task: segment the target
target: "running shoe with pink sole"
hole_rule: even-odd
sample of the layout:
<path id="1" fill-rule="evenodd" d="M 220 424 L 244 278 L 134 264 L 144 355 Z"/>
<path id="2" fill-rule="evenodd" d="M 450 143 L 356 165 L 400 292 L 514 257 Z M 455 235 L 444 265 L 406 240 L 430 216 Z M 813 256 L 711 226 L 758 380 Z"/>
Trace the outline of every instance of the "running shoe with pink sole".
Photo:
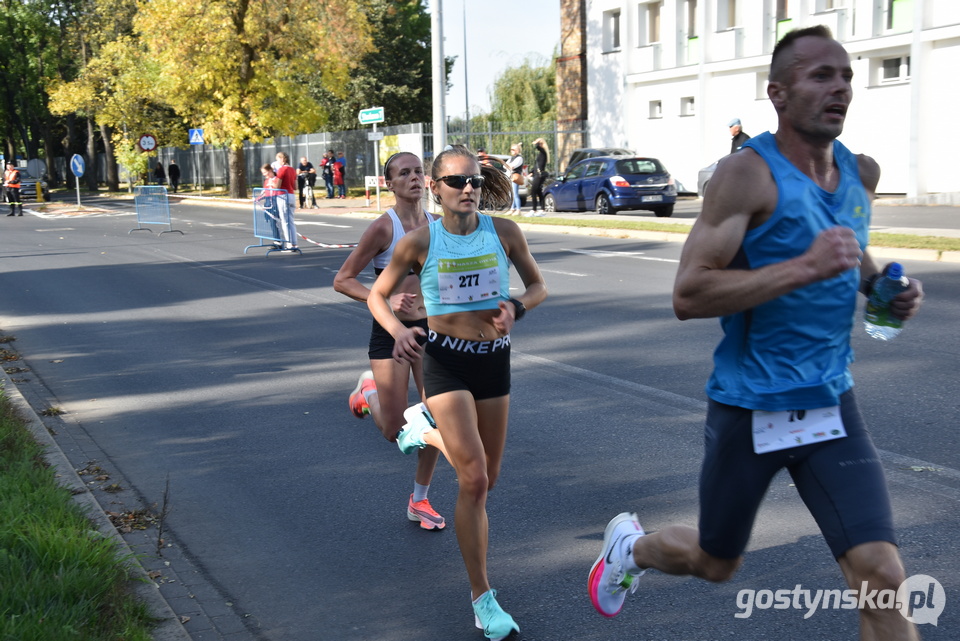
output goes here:
<path id="1" fill-rule="evenodd" d="M 428 530 L 442 530 L 445 526 L 445 519 L 434 510 L 427 499 L 416 502 L 413 501 L 413 494 L 411 494 L 409 500 L 407 510 L 407 516 L 410 521 L 419 522 L 421 528 Z"/>
<path id="2" fill-rule="evenodd" d="M 627 593 L 634 593 L 637 588 L 637 580 L 644 572 L 633 574 L 626 572 L 624 555 L 631 552 L 626 549 L 627 538 L 635 541 L 637 536 L 643 536 L 644 532 L 635 514 L 624 512 L 613 518 L 605 528 L 603 544 L 600 555 L 591 569 L 588 579 L 588 589 L 592 604 L 599 613 L 608 618 L 616 616 L 621 610 Z"/>
<path id="3" fill-rule="evenodd" d="M 368 370 L 361 374 L 357 384 L 355 388 L 349 397 L 348 402 L 351 411 L 357 418 L 364 419 L 371 411 L 364 394 L 368 390 L 376 390 L 376 385 L 374 380 L 372 371 Z"/>

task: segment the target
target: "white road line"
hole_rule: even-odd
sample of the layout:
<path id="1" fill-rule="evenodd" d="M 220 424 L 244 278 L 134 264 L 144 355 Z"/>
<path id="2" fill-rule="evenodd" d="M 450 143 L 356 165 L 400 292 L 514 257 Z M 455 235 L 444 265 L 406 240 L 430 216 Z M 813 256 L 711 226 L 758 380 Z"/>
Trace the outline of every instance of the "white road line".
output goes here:
<path id="1" fill-rule="evenodd" d="M 586 250 L 565 248 L 564 251 L 600 258 L 635 258 L 641 260 L 646 260 L 660 262 L 678 263 L 680 260 L 647 256 L 644 252 L 625 252 L 608 251 Z"/>
<path id="2" fill-rule="evenodd" d="M 541 272 L 554 274 L 561 275 L 579 277 L 585 277 L 589 276 L 588 274 L 569 272 L 557 270 L 541 269 Z"/>

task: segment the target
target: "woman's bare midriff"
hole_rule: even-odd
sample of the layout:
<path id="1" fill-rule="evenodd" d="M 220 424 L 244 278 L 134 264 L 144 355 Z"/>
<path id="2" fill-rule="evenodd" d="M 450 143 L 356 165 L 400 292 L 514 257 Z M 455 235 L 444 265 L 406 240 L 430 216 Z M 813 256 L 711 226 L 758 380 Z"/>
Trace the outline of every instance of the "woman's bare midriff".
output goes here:
<path id="1" fill-rule="evenodd" d="M 502 336 L 493 325 L 492 319 L 500 313 L 499 307 L 494 309 L 460 312 L 430 317 L 429 322 L 429 328 L 438 333 L 457 338 L 475 341 L 480 340 L 493 340 Z"/>

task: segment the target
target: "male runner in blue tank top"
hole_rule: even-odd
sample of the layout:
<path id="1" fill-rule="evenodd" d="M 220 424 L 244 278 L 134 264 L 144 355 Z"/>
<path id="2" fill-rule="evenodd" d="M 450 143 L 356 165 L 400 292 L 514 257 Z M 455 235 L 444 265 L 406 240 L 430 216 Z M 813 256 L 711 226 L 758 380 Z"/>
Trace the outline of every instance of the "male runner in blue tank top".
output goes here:
<path id="1" fill-rule="evenodd" d="M 879 269 L 866 251 L 871 203 L 879 177 L 879 167 L 870 157 L 853 155 L 838 141 L 852 95 L 850 56 L 823 26 L 788 33 L 777 45 L 772 57 L 768 95 L 778 114 L 778 132 L 758 135 L 720 163 L 698 219 L 683 250 L 674 289 L 674 308 L 679 319 L 720 317 L 724 336 L 713 357 L 715 367 L 706 389 L 709 399 L 705 431 L 705 457 L 701 468 L 699 528 L 672 525 L 645 536 L 635 514 L 623 513 L 608 523 L 602 551 L 588 578 L 591 602 L 602 615 L 614 617 L 646 568 L 719 582 L 730 579 L 741 564 L 758 507 L 775 473 L 787 467 L 801 496 L 817 522 L 851 590 L 896 590 L 906 578 L 893 531 L 892 512 L 880 460 L 860 416 L 852 389 L 850 340 L 858 292 L 867 294 Z M 895 609 L 868 606 L 860 610 L 861 639 L 918 639 L 916 628 Z M 767 434 L 794 419 L 789 429 L 812 419 L 823 420 L 805 445 L 779 446 Z M 920 306 L 923 287 L 913 279 L 908 290 L 896 297 L 894 314 L 908 320 Z"/>

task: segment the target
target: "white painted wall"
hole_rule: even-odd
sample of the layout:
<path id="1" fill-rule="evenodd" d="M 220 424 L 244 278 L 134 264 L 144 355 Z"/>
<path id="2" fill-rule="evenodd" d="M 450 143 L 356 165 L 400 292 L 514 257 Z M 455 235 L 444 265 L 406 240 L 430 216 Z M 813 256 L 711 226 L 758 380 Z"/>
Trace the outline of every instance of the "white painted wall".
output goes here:
<path id="1" fill-rule="evenodd" d="M 776 115 L 764 92 L 775 30 L 774 1 L 741 0 L 738 4 L 740 29 L 715 31 L 720 19 L 717 0 L 699 0 L 701 63 L 681 66 L 683 0 L 663 0 L 661 42 L 656 57 L 641 31 L 645 0 L 593 0 L 588 2 L 587 71 L 590 142 L 592 146 L 624 146 L 660 159 L 687 189 L 696 189 L 698 171 L 729 152 L 730 138 L 726 123 L 738 116 L 749 135 L 776 129 Z M 913 0 L 923 28 L 903 33 L 884 32 L 884 1 L 848 0 L 844 11 L 815 13 L 821 3 L 812 0 L 790 2 L 791 27 L 828 24 L 844 39 L 854 70 L 854 99 L 840 140 L 855 152 L 872 156 L 882 165 L 879 193 L 929 193 L 960 192 L 960 173 L 952 159 L 960 145 L 960 128 L 953 110 L 960 101 L 960 83 L 953 80 L 960 65 L 960 0 Z M 879 74 L 883 58 L 912 56 L 910 79 L 898 82 L 883 82 Z M 621 12 L 621 48 L 604 54 L 603 13 L 619 8 Z M 681 115 L 681 100 L 693 96 L 695 107 L 693 115 Z M 663 108 L 660 118 L 650 118 L 650 103 L 659 99 Z"/>

